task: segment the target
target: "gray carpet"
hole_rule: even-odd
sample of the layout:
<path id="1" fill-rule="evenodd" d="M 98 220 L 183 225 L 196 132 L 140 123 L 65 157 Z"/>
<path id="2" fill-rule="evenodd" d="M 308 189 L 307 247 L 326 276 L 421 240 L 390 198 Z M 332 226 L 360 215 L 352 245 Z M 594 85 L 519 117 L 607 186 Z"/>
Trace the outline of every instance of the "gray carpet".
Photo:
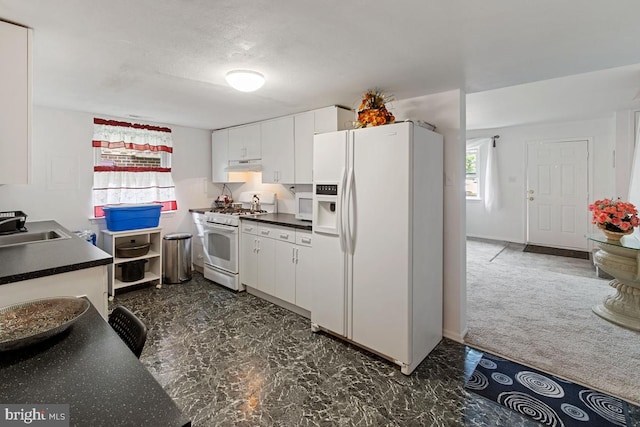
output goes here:
<path id="1" fill-rule="evenodd" d="M 636 404 L 640 404 L 640 334 L 609 323 L 594 314 L 591 308 L 612 292 L 607 280 L 598 279 L 590 261 L 556 256 L 522 252 L 523 245 L 508 243 L 467 239 L 467 267 L 468 333 L 465 339 L 467 344 L 619 397 Z"/>

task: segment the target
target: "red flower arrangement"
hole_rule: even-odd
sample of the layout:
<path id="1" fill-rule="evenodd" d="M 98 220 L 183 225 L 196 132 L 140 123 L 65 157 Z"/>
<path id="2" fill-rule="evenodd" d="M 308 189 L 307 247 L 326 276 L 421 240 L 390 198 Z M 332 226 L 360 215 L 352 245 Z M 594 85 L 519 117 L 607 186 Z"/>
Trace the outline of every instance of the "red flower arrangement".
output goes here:
<path id="1" fill-rule="evenodd" d="M 596 200 L 593 204 L 589 205 L 589 210 L 593 212 L 592 220 L 592 224 L 597 224 L 599 228 L 604 229 L 608 231 L 624 233 L 638 226 L 640 221 L 637 215 L 637 209 L 632 203 L 622 202 L 619 197 L 617 200 L 608 199 L 600 200 Z"/>

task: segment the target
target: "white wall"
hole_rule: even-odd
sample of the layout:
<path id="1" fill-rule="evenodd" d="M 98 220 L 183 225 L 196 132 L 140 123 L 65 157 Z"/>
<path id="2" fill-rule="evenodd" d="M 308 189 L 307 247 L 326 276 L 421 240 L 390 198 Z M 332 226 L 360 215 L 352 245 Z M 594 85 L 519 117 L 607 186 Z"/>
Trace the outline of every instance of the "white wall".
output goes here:
<path id="1" fill-rule="evenodd" d="M 105 227 L 104 220 L 91 220 L 92 213 L 93 151 L 91 144 L 93 133 L 93 117 L 117 119 L 132 122 L 130 119 L 115 118 L 104 115 L 68 111 L 39 107 L 33 107 L 32 157 L 32 179 L 29 185 L 0 185 L 0 211 L 21 210 L 28 214 L 27 222 L 42 220 L 55 220 L 70 230 L 90 229 L 96 232 Z M 191 224 L 188 209 L 209 206 L 216 191 L 209 182 L 211 163 L 210 131 L 175 126 L 158 123 L 152 124 L 171 127 L 174 147 L 172 158 L 172 175 L 175 180 L 178 212 L 162 215 L 161 224 L 164 233 L 190 230 Z"/>
<path id="2" fill-rule="evenodd" d="M 436 131 L 444 136 L 444 167 L 445 177 L 444 200 L 444 247 L 443 332 L 446 337 L 461 342 L 466 332 L 466 260 L 464 174 L 465 132 L 465 94 L 460 89 L 436 94 L 396 101 L 389 108 L 397 120 L 424 120 L 436 126 Z"/>
<path id="3" fill-rule="evenodd" d="M 467 131 L 467 138 L 501 136 L 497 141 L 497 155 L 500 181 L 501 205 L 499 210 L 489 213 L 485 209 L 482 201 L 470 200 L 466 202 L 467 236 L 523 243 L 526 241 L 526 159 L 527 142 L 531 141 L 588 138 L 593 141 L 590 158 L 593 163 L 592 192 L 589 196 L 590 201 L 600 198 L 620 196 L 624 198 L 626 194 L 615 194 L 616 181 L 615 170 L 613 166 L 613 153 L 616 143 L 616 120 L 614 116 L 607 118 L 561 123 L 539 125 L 517 126 L 505 128 Z M 481 170 L 485 170 L 486 154 L 486 147 L 481 152 Z"/>

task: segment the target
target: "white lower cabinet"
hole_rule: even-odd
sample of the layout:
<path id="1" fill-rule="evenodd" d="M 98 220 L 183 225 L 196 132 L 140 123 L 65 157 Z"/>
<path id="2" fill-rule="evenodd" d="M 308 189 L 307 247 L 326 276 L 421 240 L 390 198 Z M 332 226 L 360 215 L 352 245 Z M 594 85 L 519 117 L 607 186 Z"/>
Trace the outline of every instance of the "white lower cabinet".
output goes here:
<path id="1" fill-rule="evenodd" d="M 205 215 L 197 212 L 192 212 L 192 217 L 193 221 L 192 226 L 192 239 L 191 243 L 192 257 L 192 263 L 198 271 L 202 272 L 204 268 L 204 253 L 203 240 L 204 236 L 203 231 L 203 224 L 206 222 Z"/>
<path id="2" fill-rule="evenodd" d="M 241 240 L 240 279 L 242 283 L 263 293 L 309 311 L 311 304 L 311 232 L 278 225 L 265 225 L 250 221 L 242 221 L 241 230 Z"/>
<path id="3" fill-rule="evenodd" d="M 296 282 L 295 305 L 311 312 L 312 286 L 312 262 L 311 231 L 296 231 Z"/>
<path id="4" fill-rule="evenodd" d="M 276 241 L 276 255 L 275 264 L 277 265 L 276 274 L 276 283 L 275 296 L 290 303 L 295 304 L 296 288 L 296 282 L 295 257 L 296 245 L 282 241 Z"/>
<path id="5" fill-rule="evenodd" d="M 275 295 L 276 268 L 275 265 L 275 240 L 268 237 L 273 233 L 269 227 L 260 227 L 254 222 L 252 223 L 242 222 L 241 228 L 240 253 L 240 281 L 245 285 L 257 289 L 270 295 Z"/>
<path id="6" fill-rule="evenodd" d="M 245 222 L 242 222 L 242 229 L 240 243 L 240 281 L 247 286 L 258 288 L 258 265 L 257 242 L 257 225 L 245 225 Z"/>
<path id="7" fill-rule="evenodd" d="M 202 243 L 197 239 L 192 241 L 192 261 L 193 265 L 197 267 L 201 272 L 204 268 L 204 249 Z"/>
<path id="8" fill-rule="evenodd" d="M 276 258 L 276 241 L 270 238 L 263 237 L 259 234 L 266 231 L 262 227 L 258 227 L 259 231 L 257 239 L 257 254 L 258 260 L 257 283 L 257 289 L 270 295 L 275 295 L 276 287 L 276 266 L 275 262 Z"/>

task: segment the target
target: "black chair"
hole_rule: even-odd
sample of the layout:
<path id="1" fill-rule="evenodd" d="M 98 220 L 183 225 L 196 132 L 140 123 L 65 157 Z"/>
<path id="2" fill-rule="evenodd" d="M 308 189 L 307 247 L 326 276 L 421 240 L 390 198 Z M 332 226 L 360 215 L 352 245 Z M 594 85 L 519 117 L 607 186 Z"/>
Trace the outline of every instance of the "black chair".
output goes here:
<path id="1" fill-rule="evenodd" d="M 136 356 L 139 358 L 141 354 L 146 341 L 147 331 L 146 325 L 133 313 L 125 307 L 121 306 L 117 306 L 109 316 L 108 322 L 120 337 Z"/>

